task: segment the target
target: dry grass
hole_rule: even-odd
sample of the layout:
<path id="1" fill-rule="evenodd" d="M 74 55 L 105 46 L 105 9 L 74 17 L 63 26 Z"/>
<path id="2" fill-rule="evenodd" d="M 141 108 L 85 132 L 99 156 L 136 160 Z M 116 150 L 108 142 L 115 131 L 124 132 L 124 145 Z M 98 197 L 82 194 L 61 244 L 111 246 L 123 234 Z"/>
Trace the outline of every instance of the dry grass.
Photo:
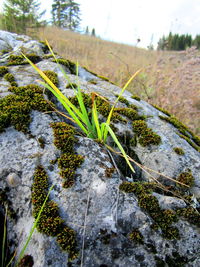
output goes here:
<path id="1" fill-rule="evenodd" d="M 78 61 L 81 66 L 84 66 L 100 75 L 108 77 L 112 81 L 122 87 L 134 72 L 140 68 L 145 69 L 134 82 L 128 88 L 132 93 L 137 94 L 149 102 L 160 106 L 168 110 L 179 118 L 183 122 L 189 126 L 196 134 L 200 134 L 200 52 L 192 49 L 182 52 L 149 51 L 135 47 L 101 40 L 101 39 L 74 33 L 55 28 L 50 27 L 39 30 L 38 38 L 42 40 L 46 38 L 53 47 L 55 51 L 62 56 L 73 61 Z"/>

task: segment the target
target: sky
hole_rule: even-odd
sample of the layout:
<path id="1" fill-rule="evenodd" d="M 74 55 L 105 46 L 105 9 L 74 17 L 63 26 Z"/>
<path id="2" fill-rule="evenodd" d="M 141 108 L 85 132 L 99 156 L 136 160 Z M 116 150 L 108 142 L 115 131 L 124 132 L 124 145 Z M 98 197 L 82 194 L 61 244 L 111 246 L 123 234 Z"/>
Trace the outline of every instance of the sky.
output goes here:
<path id="1" fill-rule="evenodd" d="M 164 35 L 168 35 L 171 30 L 173 33 L 184 34 L 188 33 L 193 35 L 200 34 L 200 0 L 170 0 L 166 1 L 158 0 L 92 0 L 76 0 L 76 2 L 80 4 L 81 14 L 81 28 L 84 30 L 88 26 L 90 30 L 95 27 L 96 35 L 104 39 L 112 41 L 134 45 L 145 48 L 151 44 L 156 48 L 158 40 Z M 51 3 L 52 5 L 53 0 L 41 0 L 41 8 L 47 10 L 46 14 L 46 18 L 50 18 Z M 142 40 L 137 44 L 137 39 Z M 1 3 L 4 0 L 0 0 Z"/>

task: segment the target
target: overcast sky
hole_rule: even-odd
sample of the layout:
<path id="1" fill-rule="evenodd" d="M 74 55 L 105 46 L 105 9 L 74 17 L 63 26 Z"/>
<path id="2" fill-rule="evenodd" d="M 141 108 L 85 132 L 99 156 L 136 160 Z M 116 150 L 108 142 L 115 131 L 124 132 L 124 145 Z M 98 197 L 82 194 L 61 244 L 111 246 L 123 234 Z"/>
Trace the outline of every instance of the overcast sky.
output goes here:
<path id="1" fill-rule="evenodd" d="M 157 0 L 91 0 L 76 0 L 76 2 L 80 4 L 82 23 L 81 21 L 81 26 L 84 30 L 88 25 L 90 30 L 95 27 L 96 34 L 105 39 L 129 44 L 136 45 L 138 37 L 141 41 L 137 46 L 147 47 L 152 41 L 155 46 L 158 40 L 163 34 L 167 35 L 171 31 L 174 33 L 188 33 L 193 35 L 200 34 L 200 0 L 169 0 L 167 1 Z M 47 9 L 46 17 L 50 17 L 50 12 L 52 0 L 42 0 L 42 9 Z"/>

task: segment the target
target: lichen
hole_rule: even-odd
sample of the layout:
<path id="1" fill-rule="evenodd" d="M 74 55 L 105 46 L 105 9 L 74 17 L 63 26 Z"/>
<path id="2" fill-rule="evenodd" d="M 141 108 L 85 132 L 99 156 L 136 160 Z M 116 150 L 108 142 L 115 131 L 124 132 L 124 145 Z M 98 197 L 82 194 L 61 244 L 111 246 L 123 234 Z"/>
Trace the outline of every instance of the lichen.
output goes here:
<path id="1" fill-rule="evenodd" d="M 186 186 L 182 185 L 178 183 L 177 184 L 178 187 L 185 188 L 185 189 L 189 187 L 185 187 L 187 186 L 191 187 L 194 185 L 194 178 L 190 170 L 189 170 L 185 172 L 183 172 L 178 176 L 176 180 L 181 183 L 185 184 Z"/>
<path id="2" fill-rule="evenodd" d="M 76 248 L 76 235 L 74 231 L 64 224 L 64 222 L 59 215 L 59 211 L 58 206 L 54 201 L 50 201 L 49 197 L 44 207 L 36 227 L 38 231 L 49 236 L 57 236 L 57 241 L 59 245 L 63 250 L 68 252 L 70 259 L 74 259 L 77 255 Z M 32 194 L 33 214 L 34 218 L 37 218 L 39 212 L 47 196 L 48 192 L 48 178 L 46 172 L 43 167 L 43 166 L 39 165 L 35 171 L 34 176 L 34 181 L 32 187 Z"/>
<path id="3" fill-rule="evenodd" d="M 155 186 L 155 184 L 151 183 L 128 182 L 124 182 L 120 185 L 119 189 L 127 193 L 134 193 L 138 198 L 138 205 L 143 209 L 150 215 L 154 222 L 152 226 L 153 229 L 158 229 L 159 227 L 162 231 L 162 234 L 164 238 L 171 239 L 176 239 L 180 238 L 178 229 L 175 227 L 171 227 L 172 223 L 177 222 L 178 219 L 175 212 L 173 210 L 165 209 L 167 210 L 162 210 L 159 205 L 159 203 L 156 197 L 151 194 L 152 190 Z"/>
<path id="4" fill-rule="evenodd" d="M 54 72 L 50 70 L 45 70 L 47 71 L 43 71 L 43 72 L 51 81 L 55 86 L 58 86 L 58 77 L 57 73 Z"/>
<path id="5" fill-rule="evenodd" d="M 53 128 L 54 134 L 54 145 L 64 153 L 58 158 L 58 166 L 60 169 L 59 175 L 63 178 L 63 187 L 66 188 L 70 187 L 74 184 L 75 172 L 76 168 L 80 166 L 84 159 L 84 157 L 80 155 L 75 154 L 74 151 L 74 145 L 76 141 L 74 134 L 75 134 L 75 129 L 71 126 L 63 122 L 60 122 L 56 123 L 52 123 L 51 126 Z"/>
<path id="6" fill-rule="evenodd" d="M 184 155 L 185 153 L 183 149 L 179 147 L 174 147 L 173 149 L 175 153 L 177 153 L 179 155 Z"/>
<path id="7" fill-rule="evenodd" d="M 135 120 L 137 121 L 133 121 L 132 126 L 133 126 L 133 130 L 136 134 L 139 139 L 139 143 L 143 146 L 154 145 L 159 145 L 161 142 L 161 138 L 158 134 L 154 133 L 152 129 L 148 128 L 148 127 L 145 121 L 143 120 Z"/>
<path id="8" fill-rule="evenodd" d="M 31 121 L 30 113 L 32 109 L 44 112 L 47 111 L 51 111 L 53 104 L 45 100 L 43 96 L 43 89 L 38 86 L 34 85 L 29 85 L 27 86 L 17 87 L 13 86 L 8 89 L 15 94 L 13 95 L 9 95 L 1 99 L 0 100 L 0 133 L 6 128 L 12 125 L 17 130 L 26 133 L 28 132 L 28 128 Z"/>

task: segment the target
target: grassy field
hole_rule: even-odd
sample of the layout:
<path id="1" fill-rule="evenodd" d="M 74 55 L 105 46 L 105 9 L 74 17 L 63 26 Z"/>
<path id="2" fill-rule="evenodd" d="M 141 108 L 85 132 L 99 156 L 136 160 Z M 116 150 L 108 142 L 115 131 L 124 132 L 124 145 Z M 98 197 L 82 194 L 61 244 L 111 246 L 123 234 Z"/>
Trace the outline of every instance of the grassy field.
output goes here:
<path id="1" fill-rule="evenodd" d="M 122 87 L 133 73 L 140 68 L 144 69 L 134 82 L 129 86 L 128 90 L 134 94 L 138 95 L 148 102 L 159 106 L 166 109 L 177 117 L 197 134 L 200 134 L 200 52 L 192 48 L 186 51 L 177 52 L 159 51 L 151 51 L 131 46 L 102 40 L 99 38 L 83 35 L 51 27 L 40 30 L 37 36 L 40 40 L 47 39 L 57 53 L 66 58 L 75 62 L 78 61 L 81 66 L 84 66 L 100 75 L 107 77 L 113 82 Z"/>

